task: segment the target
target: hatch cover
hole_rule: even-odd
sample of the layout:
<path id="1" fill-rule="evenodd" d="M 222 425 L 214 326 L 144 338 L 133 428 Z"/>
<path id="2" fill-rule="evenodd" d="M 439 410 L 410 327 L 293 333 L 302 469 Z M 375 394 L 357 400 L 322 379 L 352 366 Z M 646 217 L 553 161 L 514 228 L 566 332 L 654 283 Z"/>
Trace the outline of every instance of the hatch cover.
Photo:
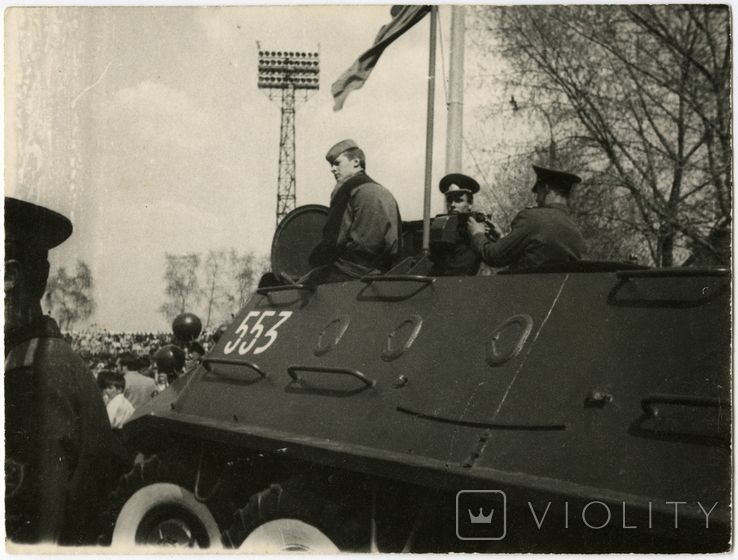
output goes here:
<path id="1" fill-rule="evenodd" d="M 297 280 L 306 274 L 313 268 L 308 264 L 308 259 L 313 250 L 321 241 L 323 228 L 327 220 L 329 210 L 326 206 L 315 204 L 298 207 L 292 211 L 282 220 L 278 226 L 273 239 L 271 254 L 272 271 L 277 278 L 289 277 L 290 279 Z"/>

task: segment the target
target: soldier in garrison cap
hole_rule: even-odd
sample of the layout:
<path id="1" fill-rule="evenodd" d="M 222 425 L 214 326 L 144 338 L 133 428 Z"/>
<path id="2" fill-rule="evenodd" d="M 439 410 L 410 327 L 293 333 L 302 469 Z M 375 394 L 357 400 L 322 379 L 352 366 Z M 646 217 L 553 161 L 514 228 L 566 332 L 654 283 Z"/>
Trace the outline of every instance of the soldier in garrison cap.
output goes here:
<path id="1" fill-rule="evenodd" d="M 481 262 L 481 258 L 470 246 L 470 240 L 465 227 L 459 233 L 459 238 L 453 245 L 435 250 L 432 254 L 433 266 L 430 272 L 431 276 L 452 276 L 477 275 Z M 472 212 L 473 198 L 480 188 L 479 183 L 471 177 L 460 173 L 453 173 L 445 176 L 439 181 L 439 189 L 446 199 L 446 208 L 447 214 L 468 214 Z"/>
<path id="2" fill-rule="evenodd" d="M 471 246 L 487 265 L 494 267 L 508 267 L 512 269 L 523 269 L 542 265 L 580 260 L 584 249 L 584 240 L 577 226 L 569 215 L 568 198 L 573 185 L 582 182 L 579 177 L 570 173 L 533 166 L 536 176 L 536 181 L 532 190 L 535 196 L 537 206 L 523 210 L 513 220 L 510 233 L 495 242 L 484 237 L 484 226 L 473 219 L 469 220 L 468 229 L 472 239 Z"/>
<path id="3" fill-rule="evenodd" d="M 401 219 L 397 202 L 388 190 L 371 179 L 365 172 L 366 165 L 364 153 L 353 140 L 344 140 L 331 147 L 326 156 L 336 183 L 332 193 L 328 218 L 322 233 L 322 241 L 310 256 L 309 263 L 318 269 L 310 273 L 310 283 L 340 282 L 386 272 L 390 269 L 399 254 L 401 239 L 400 233 Z"/>
<path id="4" fill-rule="evenodd" d="M 5 493 L 6 535 L 12 542 L 28 544 L 51 543 L 66 545 L 94 544 L 99 531 L 97 523 L 110 482 L 111 430 L 104 404 L 92 374 L 63 338 L 55 321 L 42 313 L 40 302 L 45 290 L 49 271 L 48 250 L 60 244 L 72 234 L 72 224 L 67 218 L 48 209 L 13 198 L 5 197 Z"/>

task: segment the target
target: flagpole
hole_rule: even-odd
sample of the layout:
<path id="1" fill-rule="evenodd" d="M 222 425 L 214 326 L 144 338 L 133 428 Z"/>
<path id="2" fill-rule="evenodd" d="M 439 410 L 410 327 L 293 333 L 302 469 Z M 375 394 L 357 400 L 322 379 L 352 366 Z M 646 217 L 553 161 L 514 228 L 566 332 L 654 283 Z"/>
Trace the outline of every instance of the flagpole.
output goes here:
<path id="1" fill-rule="evenodd" d="M 465 6 L 461 5 L 455 5 L 451 7 L 452 13 L 449 73 L 449 88 L 446 157 L 446 173 L 462 172 L 463 102 L 464 56 Z"/>
<path id="2" fill-rule="evenodd" d="M 437 6 L 433 5 L 431 9 L 430 32 L 429 62 L 427 108 L 426 139 L 426 154 L 425 177 L 424 203 L 423 222 L 423 253 L 429 255 L 430 233 L 431 182 L 432 178 L 432 162 L 435 84 L 436 50 L 436 34 Z"/>

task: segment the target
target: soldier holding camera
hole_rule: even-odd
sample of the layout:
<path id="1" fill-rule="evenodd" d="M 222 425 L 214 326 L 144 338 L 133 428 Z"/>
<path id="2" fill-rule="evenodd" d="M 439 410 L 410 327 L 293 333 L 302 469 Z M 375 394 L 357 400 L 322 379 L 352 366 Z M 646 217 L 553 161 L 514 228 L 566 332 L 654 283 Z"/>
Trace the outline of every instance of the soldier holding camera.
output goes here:
<path id="1" fill-rule="evenodd" d="M 446 198 L 446 208 L 449 215 L 458 215 L 459 230 L 457 238 L 453 245 L 445 246 L 438 246 L 433 253 L 433 266 L 430 274 L 437 276 L 456 276 L 477 275 L 482 259 L 470 246 L 471 237 L 467 232 L 466 221 L 475 216 L 481 222 L 486 236 L 492 239 L 500 238 L 500 232 L 483 214 L 472 211 L 473 197 L 480 189 L 478 182 L 469 176 L 457 172 L 443 177 L 439 184 L 439 188 Z"/>

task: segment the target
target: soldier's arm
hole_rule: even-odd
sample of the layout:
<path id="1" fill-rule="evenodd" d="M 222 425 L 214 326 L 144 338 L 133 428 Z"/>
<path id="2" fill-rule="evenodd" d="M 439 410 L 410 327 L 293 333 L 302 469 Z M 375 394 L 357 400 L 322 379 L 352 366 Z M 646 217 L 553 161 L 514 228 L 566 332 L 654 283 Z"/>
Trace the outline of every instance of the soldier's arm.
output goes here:
<path id="1" fill-rule="evenodd" d="M 472 249 L 481 256 L 482 260 L 489 266 L 500 267 L 509 265 L 515 263 L 522 253 L 528 240 L 530 232 L 529 224 L 524 210 L 516 216 L 511 225 L 511 231 L 508 235 L 503 237 L 496 241 L 492 241 L 483 233 L 475 233 L 471 240 Z"/>
<path id="2" fill-rule="evenodd" d="M 74 438 L 75 416 L 73 404 L 64 390 L 68 382 L 46 372 L 44 376 L 46 380 L 39 389 L 41 393 L 40 422 L 38 438 L 38 477 L 40 499 L 39 508 L 39 542 L 58 542 L 62 532 L 67 495 L 67 488 L 70 479 L 72 447 L 78 444 Z"/>
<path id="3" fill-rule="evenodd" d="M 365 250 L 377 254 L 381 254 L 388 248 L 397 243 L 399 227 L 397 220 L 397 212 L 394 200 L 387 192 L 367 184 L 356 189 L 353 194 L 350 207 L 353 213 L 353 221 L 349 230 L 347 248 Z"/>

